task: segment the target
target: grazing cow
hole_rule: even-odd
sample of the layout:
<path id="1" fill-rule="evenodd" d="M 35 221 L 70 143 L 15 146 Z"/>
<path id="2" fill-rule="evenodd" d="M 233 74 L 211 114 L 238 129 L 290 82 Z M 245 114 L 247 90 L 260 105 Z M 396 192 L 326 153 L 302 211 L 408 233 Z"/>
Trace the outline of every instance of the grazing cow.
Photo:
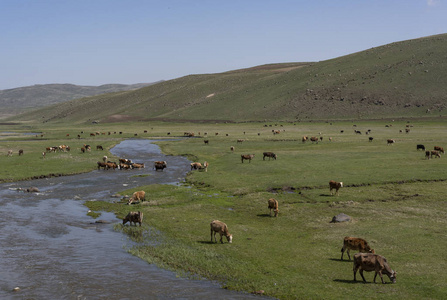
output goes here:
<path id="1" fill-rule="evenodd" d="M 264 161 L 266 156 L 267 157 L 269 158 L 269 161 L 272 157 L 275 161 L 277 159 L 277 155 L 275 153 L 271 152 L 263 152 L 263 159 Z"/>
<path id="2" fill-rule="evenodd" d="M 234 147 L 234 146 L 231 146 L 230 149 L 233 153 L 235 148 Z"/>
<path id="3" fill-rule="evenodd" d="M 317 144 L 319 140 L 318 137 L 312 137 L 310 138 L 311 142 L 316 142 Z"/>
<path id="4" fill-rule="evenodd" d="M 81 147 L 81 152 L 84 153 L 85 153 L 86 149 L 83 147 Z"/>
<path id="5" fill-rule="evenodd" d="M 249 160 L 249 163 L 251 163 L 251 160 L 254 158 L 255 154 L 252 154 L 244 155 L 242 153 L 241 157 L 241 161 L 243 164 L 244 160 Z"/>
<path id="6" fill-rule="evenodd" d="M 109 161 L 105 163 L 106 165 L 107 170 L 111 168 L 113 168 L 114 171 L 117 167 L 119 170 L 119 166 L 115 163 L 117 162 L 111 162 Z"/>
<path id="7" fill-rule="evenodd" d="M 165 161 L 155 161 L 154 164 L 155 171 L 159 170 L 163 171 L 163 169 L 167 167 L 167 162 Z"/>
<path id="8" fill-rule="evenodd" d="M 271 197 L 268 201 L 268 208 L 270 211 L 270 216 L 272 216 L 272 208 L 274 212 L 274 216 L 277 217 L 279 211 L 278 206 L 278 201 L 276 199 L 272 198 Z"/>
<path id="9" fill-rule="evenodd" d="M 418 144 L 417 146 L 417 150 L 421 149 L 421 150 L 425 151 L 425 146 L 422 144 Z"/>
<path id="10" fill-rule="evenodd" d="M 354 130 L 356 134 L 362 134 L 361 131 L 355 130 Z"/>
<path id="11" fill-rule="evenodd" d="M 441 158 L 441 156 L 439 152 L 440 151 L 432 150 L 430 152 L 431 158 L 433 158 L 433 156 Z"/>
<path id="12" fill-rule="evenodd" d="M 279 134 L 280 134 L 280 130 L 272 130 L 274 135 Z"/>
<path id="13" fill-rule="evenodd" d="M 351 237 L 345 237 L 343 242 L 343 246 L 341 249 L 341 260 L 343 260 L 343 256 L 346 249 L 347 249 L 347 252 L 349 260 L 351 259 L 350 256 L 350 250 L 355 250 L 359 252 L 370 253 L 375 253 L 373 248 L 372 250 L 367 242 L 364 239 Z"/>
<path id="14" fill-rule="evenodd" d="M 105 169 L 104 170 L 106 169 L 107 165 L 105 162 L 101 162 L 99 161 L 98 160 L 97 165 L 99 171 L 101 167 Z"/>
<path id="15" fill-rule="evenodd" d="M 7 156 L 12 156 L 13 152 L 12 150 L 8 150 Z"/>
<path id="16" fill-rule="evenodd" d="M 194 162 L 190 164 L 191 168 L 191 170 L 197 170 L 202 168 L 202 164 L 199 162 Z"/>
<path id="17" fill-rule="evenodd" d="M 343 187 L 343 182 L 338 182 L 331 180 L 329 181 L 330 191 L 331 195 L 333 195 L 332 189 L 333 190 L 334 189 L 336 190 L 335 195 L 338 195 L 339 188 Z"/>
<path id="18" fill-rule="evenodd" d="M 209 144 L 209 140 L 204 140 L 204 144 L 207 145 Z"/>
<path id="19" fill-rule="evenodd" d="M 203 169 L 204 169 L 206 173 L 207 171 L 207 167 L 208 169 L 209 164 L 206 160 L 203 165 Z"/>
<path id="20" fill-rule="evenodd" d="M 137 169 L 141 168 L 144 168 L 144 166 L 145 168 L 144 163 L 134 163 L 130 166 L 132 166 L 132 168 L 139 168 Z"/>
<path id="21" fill-rule="evenodd" d="M 373 141 L 373 137 L 369 137 L 369 142 L 372 142 Z"/>
<path id="22" fill-rule="evenodd" d="M 132 221 L 136 227 L 136 223 L 139 223 L 140 227 L 141 227 L 143 219 L 143 212 L 137 211 L 139 212 L 134 212 L 132 211 L 128 213 L 128 214 L 123 220 L 123 225 L 124 225 L 128 222 L 130 222 L 130 225 L 132 225 Z"/>
<path id="23" fill-rule="evenodd" d="M 244 141 L 244 139 L 237 139 L 237 143 L 243 143 Z"/>
<path id="24" fill-rule="evenodd" d="M 102 145 L 97 145 L 96 148 L 98 150 L 104 150 Z"/>
<path id="25" fill-rule="evenodd" d="M 438 151 L 444 154 L 445 152 L 443 148 L 443 147 L 438 146 L 434 146 L 434 150 Z"/>
<path id="26" fill-rule="evenodd" d="M 42 152 L 42 157 L 45 158 L 46 156 L 46 152 Z"/>
<path id="27" fill-rule="evenodd" d="M 214 242 L 217 242 L 216 236 L 216 232 L 220 234 L 220 241 L 223 245 L 223 241 L 222 239 L 224 235 L 227 239 L 228 243 L 232 243 L 232 234 L 229 233 L 228 228 L 226 224 L 218 220 L 215 220 L 210 223 L 211 231 L 211 242 L 213 242 L 213 232 L 214 234 Z"/>
<path id="28" fill-rule="evenodd" d="M 24 154 L 23 148 L 22 150 L 21 148 L 18 152 L 19 157 L 20 156 Z"/>
<path id="29" fill-rule="evenodd" d="M 308 137 L 307 136 L 303 136 L 302 139 L 302 141 L 303 143 L 307 141 Z"/>
<path id="30" fill-rule="evenodd" d="M 430 154 L 431 154 L 429 150 L 427 150 L 426 149 L 425 154 L 426 159 L 430 159 Z"/>
<path id="31" fill-rule="evenodd" d="M 94 133 L 90 133 L 90 136 L 96 136 L 96 134 Z"/>
<path id="32" fill-rule="evenodd" d="M 387 139 L 387 145 L 391 145 L 395 143 L 395 140 L 393 139 Z"/>
<path id="33" fill-rule="evenodd" d="M 354 277 L 354 281 L 356 281 L 356 276 L 357 270 L 361 270 L 359 272 L 364 282 L 366 283 L 366 279 L 363 275 L 363 271 L 372 272 L 370 271 L 375 271 L 374 282 L 375 284 L 377 275 L 378 273 L 383 284 L 385 283 L 382 274 L 387 275 L 392 283 L 396 283 L 396 272 L 391 269 L 385 257 L 376 254 L 366 253 L 358 253 L 354 255 L 354 263 L 353 267 Z"/>
<path id="34" fill-rule="evenodd" d="M 145 191 L 136 191 L 136 193 L 135 191 L 130 199 L 129 197 L 128 204 L 129 205 L 130 205 L 135 202 L 141 202 L 145 201 Z"/>

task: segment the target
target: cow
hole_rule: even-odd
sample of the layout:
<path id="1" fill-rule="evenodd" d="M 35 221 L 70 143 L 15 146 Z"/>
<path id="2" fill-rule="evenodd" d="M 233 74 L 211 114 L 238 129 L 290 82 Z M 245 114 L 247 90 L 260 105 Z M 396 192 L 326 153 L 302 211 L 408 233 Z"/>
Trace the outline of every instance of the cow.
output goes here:
<path id="1" fill-rule="evenodd" d="M 119 165 L 119 169 L 126 170 L 132 169 L 132 165 L 128 164 L 126 164 L 120 163 Z"/>
<path id="2" fill-rule="evenodd" d="M 434 150 L 438 151 L 444 154 L 445 152 L 443 148 L 443 147 L 438 146 L 434 146 Z"/>
<path id="3" fill-rule="evenodd" d="M 209 144 L 209 140 L 204 140 L 204 144 L 207 145 Z"/>
<path id="4" fill-rule="evenodd" d="M 391 145 L 395 143 L 395 140 L 393 139 L 387 139 L 387 145 Z"/>
<path id="5" fill-rule="evenodd" d="M 369 137 L 369 142 L 372 142 L 373 141 L 373 137 Z"/>
<path id="6" fill-rule="evenodd" d="M 105 169 L 104 170 L 106 169 L 107 165 L 105 162 L 98 161 L 97 164 L 98 169 L 99 171 L 101 167 Z"/>
<path id="7" fill-rule="evenodd" d="M 271 197 L 268 201 L 268 208 L 270 211 L 270 216 L 272 216 L 272 208 L 274 212 L 274 216 L 277 217 L 279 211 L 278 206 L 278 201 L 276 199 L 272 198 Z"/>
<path id="8" fill-rule="evenodd" d="M 249 160 L 249 163 L 251 163 L 251 160 L 254 158 L 255 154 L 250 154 L 246 155 L 242 154 L 241 157 L 241 161 L 243 164 L 244 160 Z"/>
<path id="9" fill-rule="evenodd" d="M 206 173 L 207 171 L 207 167 L 208 169 L 209 164 L 206 160 L 203 165 L 203 169 L 204 169 Z"/>
<path id="10" fill-rule="evenodd" d="M 83 147 L 81 147 L 81 153 L 85 153 L 86 149 Z"/>
<path id="11" fill-rule="evenodd" d="M 96 150 L 104 150 L 102 145 L 97 145 L 96 148 Z"/>
<path id="12" fill-rule="evenodd" d="M 317 144 L 319 140 L 318 137 L 312 137 L 310 138 L 311 142 L 316 142 Z"/>
<path id="13" fill-rule="evenodd" d="M 433 158 L 433 156 L 441 158 L 441 156 L 439 152 L 440 151 L 432 150 L 430 152 L 431 158 Z"/>
<path id="14" fill-rule="evenodd" d="M 165 161 L 155 161 L 154 164 L 155 171 L 159 170 L 163 171 L 163 169 L 167 167 L 167 162 Z"/>
<path id="15" fill-rule="evenodd" d="M 368 253 L 375 253 L 374 249 L 371 249 L 367 242 L 363 239 L 361 238 L 349 237 L 345 237 L 343 241 L 343 246 L 341 249 L 341 260 L 343 260 L 343 256 L 346 249 L 348 251 L 347 252 L 349 260 L 351 259 L 350 256 L 350 250 L 355 250 L 359 252 Z"/>
<path id="16" fill-rule="evenodd" d="M 144 166 L 145 168 L 144 163 L 134 163 L 130 166 L 132 166 L 132 168 L 139 168 L 137 169 L 141 168 L 144 168 Z"/>
<path id="17" fill-rule="evenodd" d="M 45 158 L 46 156 L 46 152 L 42 152 L 42 158 Z"/>
<path id="18" fill-rule="evenodd" d="M 18 152 L 19 157 L 20 156 L 24 154 L 24 150 L 22 149 L 21 148 Z"/>
<path id="19" fill-rule="evenodd" d="M 430 155 L 431 153 L 428 149 L 427 151 L 426 149 L 425 154 L 426 159 L 430 159 Z"/>
<path id="20" fill-rule="evenodd" d="M 330 192 L 332 196 L 333 194 L 332 190 L 334 189 L 336 190 L 335 195 L 338 195 L 339 188 L 343 187 L 343 182 L 337 182 L 333 180 L 330 180 L 329 182 Z"/>
<path id="21" fill-rule="evenodd" d="M 134 202 L 141 202 L 145 201 L 145 191 L 137 191 L 133 193 L 132 197 L 130 197 L 128 201 L 128 205 L 130 205 Z"/>
<path id="22" fill-rule="evenodd" d="M 303 143 L 307 141 L 308 139 L 308 137 L 307 136 L 303 136 L 302 139 L 302 141 Z"/>
<path id="23" fill-rule="evenodd" d="M 363 275 L 363 271 L 372 272 L 370 271 L 375 271 L 374 282 L 375 284 L 377 275 L 378 273 L 383 284 L 385 283 L 382 274 L 387 275 L 392 283 L 396 283 L 396 272 L 391 269 L 385 257 L 376 254 L 368 253 L 358 253 L 354 255 L 353 274 L 354 272 L 354 281 L 356 281 L 356 274 L 358 269 L 364 282 L 366 283 L 366 279 Z"/>
<path id="24" fill-rule="evenodd" d="M 191 168 L 191 170 L 197 170 L 202 168 L 202 164 L 199 162 L 194 162 L 190 164 Z"/>
<path id="25" fill-rule="evenodd" d="M 119 170 L 119 166 L 115 163 L 117 162 L 111 162 L 109 161 L 104 164 L 106 164 L 106 168 L 108 169 L 113 168 L 114 171 L 117 167 Z"/>
<path id="26" fill-rule="evenodd" d="M 103 159 L 104 164 L 107 160 L 109 158 L 107 156 L 103 156 L 102 161 Z"/>
<path id="27" fill-rule="evenodd" d="M 128 214 L 123 220 L 123 225 L 125 225 L 129 221 L 131 226 L 133 221 L 136 227 L 136 223 L 139 223 L 140 227 L 141 227 L 143 219 L 143 212 L 137 211 L 139 212 L 130 211 Z"/>
<path id="28" fill-rule="evenodd" d="M 214 234 L 214 242 L 216 242 L 217 244 L 216 233 L 220 233 L 220 241 L 223 245 L 223 237 L 224 235 L 227 239 L 228 243 L 232 243 L 232 234 L 230 234 L 228 230 L 228 226 L 224 223 L 218 220 L 215 220 L 210 223 L 211 239 L 211 243 L 213 243 L 213 232 Z"/>
<path id="29" fill-rule="evenodd" d="M 425 151 L 425 146 L 422 144 L 417 144 L 417 151 L 420 149 L 424 151 Z"/>
<path id="30" fill-rule="evenodd" d="M 12 150 L 8 150 L 7 156 L 12 156 L 13 152 Z"/>
<path id="31" fill-rule="evenodd" d="M 230 149 L 233 153 L 235 148 L 234 146 L 230 146 Z"/>
<path id="32" fill-rule="evenodd" d="M 244 139 L 237 139 L 237 143 L 243 143 L 244 141 Z"/>
<path id="33" fill-rule="evenodd" d="M 267 157 L 269 158 L 269 161 L 272 157 L 275 161 L 277 159 L 277 155 L 275 153 L 271 152 L 263 152 L 263 159 L 264 161 L 266 156 Z"/>

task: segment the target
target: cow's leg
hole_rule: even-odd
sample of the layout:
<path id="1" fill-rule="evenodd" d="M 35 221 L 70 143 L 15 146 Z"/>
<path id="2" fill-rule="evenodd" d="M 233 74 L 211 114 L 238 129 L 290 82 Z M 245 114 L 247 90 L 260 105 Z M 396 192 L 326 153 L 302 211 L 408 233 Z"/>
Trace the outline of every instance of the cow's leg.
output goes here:
<path id="1" fill-rule="evenodd" d="M 363 269 L 360 269 L 360 274 L 364 282 L 366 283 L 366 280 L 363 274 Z"/>
<path id="2" fill-rule="evenodd" d="M 350 250 L 348 247 L 347 252 L 347 253 L 349 260 L 351 260 L 350 255 Z"/>
<path id="3" fill-rule="evenodd" d="M 345 247 L 344 245 L 341 249 L 341 260 L 343 260 L 343 256 L 345 251 Z"/>
<path id="4" fill-rule="evenodd" d="M 223 235 L 224 234 L 220 233 L 220 241 L 223 245 Z"/>
<path id="5" fill-rule="evenodd" d="M 213 230 L 212 228 L 210 234 L 211 238 L 211 242 L 213 242 Z"/>
<path id="6" fill-rule="evenodd" d="M 354 281 L 356 281 L 356 274 L 359 267 L 356 265 L 355 264 L 353 269 L 354 277 Z"/>

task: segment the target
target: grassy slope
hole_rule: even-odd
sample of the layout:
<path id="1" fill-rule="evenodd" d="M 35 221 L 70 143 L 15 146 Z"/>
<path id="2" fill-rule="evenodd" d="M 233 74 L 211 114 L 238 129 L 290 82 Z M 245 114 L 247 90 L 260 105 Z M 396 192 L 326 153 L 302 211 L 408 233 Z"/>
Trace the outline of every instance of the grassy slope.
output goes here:
<path id="1" fill-rule="evenodd" d="M 331 60 L 314 63 L 294 63 L 269 65 L 217 74 L 192 75 L 164 82 L 138 90 L 94 97 L 73 101 L 20 116 L 19 120 L 36 120 L 40 121 L 84 123 L 92 120 L 115 121 L 114 115 L 126 115 L 131 120 L 153 119 L 184 120 L 229 120 L 233 121 L 268 120 L 290 120 L 349 118 L 374 118 L 407 116 L 416 117 L 442 114 L 446 105 L 446 86 L 441 78 L 446 78 L 446 63 L 444 56 L 447 45 L 447 34 L 395 43 L 367 50 Z"/>

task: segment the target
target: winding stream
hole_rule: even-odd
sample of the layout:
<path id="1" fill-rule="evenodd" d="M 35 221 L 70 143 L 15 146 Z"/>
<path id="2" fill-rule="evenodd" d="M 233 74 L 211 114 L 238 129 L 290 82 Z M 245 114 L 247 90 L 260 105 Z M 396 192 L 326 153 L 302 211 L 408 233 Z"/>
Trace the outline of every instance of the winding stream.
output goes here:
<path id="1" fill-rule="evenodd" d="M 113 213 L 103 213 L 99 219 L 111 222 L 111 224 L 96 224 L 92 218 L 87 215 L 87 208 L 82 204 L 87 200 L 98 200 L 115 201 L 110 196 L 121 190 L 151 183 L 175 184 L 181 181 L 189 170 L 189 162 L 185 157 L 167 156 L 163 155 L 158 147 L 149 140 L 126 140 L 114 147 L 111 152 L 117 156 L 131 159 L 136 162 L 143 162 L 147 167 L 141 170 L 101 170 L 79 175 L 0 184 L 0 299 L 258 299 L 254 295 L 221 289 L 218 284 L 204 280 L 191 280 L 177 277 L 174 273 L 161 269 L 127 253 L 125 249 L 131 243 L 124 234 L 113 231 L 113 223 L 120 222 Z M 151 168 L 154 160 L 166 160 L 169 166 L 163 172 L 156 172 Z M 28 188 L 32 186 L 37 187 L 41 193 L 28 193 L 17 191 L 17 188 Z M 140 174 L 150 175 L 143 177 L 133 177 Z M 20 287 L 19 291 L 13 292 L 14 287 Z"/>

